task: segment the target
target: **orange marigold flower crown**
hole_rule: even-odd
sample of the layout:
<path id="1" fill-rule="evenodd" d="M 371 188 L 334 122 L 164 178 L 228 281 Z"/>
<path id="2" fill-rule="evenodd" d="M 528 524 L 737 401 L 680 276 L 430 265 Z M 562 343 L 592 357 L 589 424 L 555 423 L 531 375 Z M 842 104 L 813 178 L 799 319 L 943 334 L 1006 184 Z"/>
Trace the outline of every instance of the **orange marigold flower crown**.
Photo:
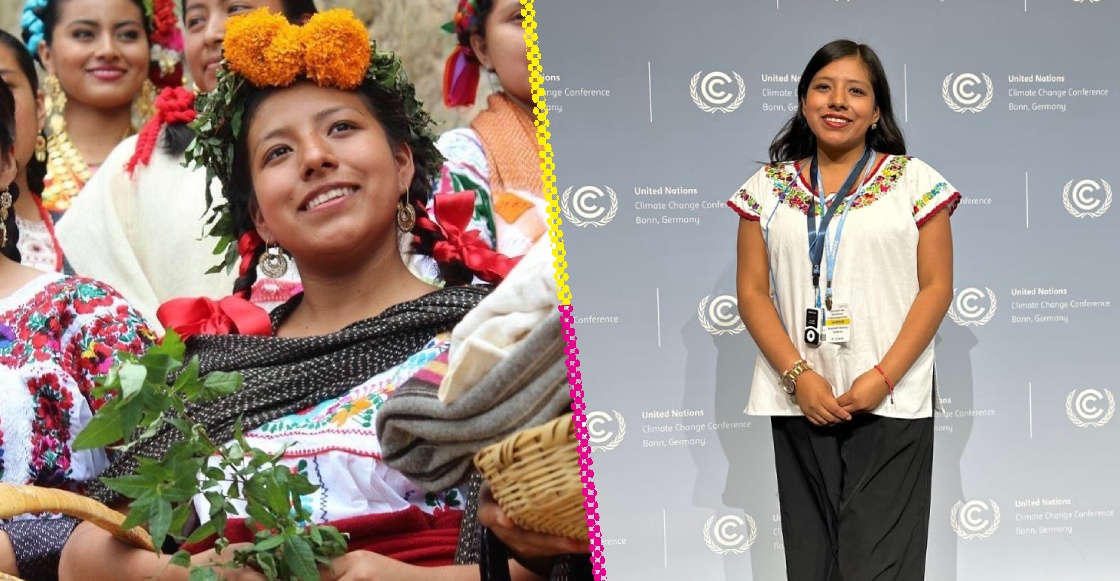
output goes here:
<path id="1" fill-rule="evenodd" d="M 186 152 L 187 163 L 207 169 L 207 182 L 216 177 L 226 191 L 232 181 L 234 149 L 242 130 L 245 107 L 249 97 L 260 89 L 288 86 L 303 78 L 324 87 L 353 91 L 367 81 L 375 83 L 393 98 L 392 107 L 403 109 L 413 132 L 412 150 L 423 149 L 428 154 L 430 175 L 439 175 L 443 158 L 435 147 L 434 122 L 415 96 L 415 88 L 408 79 L 398 57 L 390 51 L 378 51 L 365 26 L 350 10 L 339 8 L 317 13 L 302 25 L 292 25 L 282 16 L 263 9 L 230 18 L 223 42 L 224 60 L 217 72 L 217 84 L 214 90 L 196 97 L 198 115 L 192 124 L 196 137 Z M 206 194 L 211 214 L 208 220 L 209 235 L 219 238 L 215 253 L 223 256 L 223 262 L 209 271 L 231 270 L 238 261 L 235 228 L 227 201 L 215 205 L 208 188 Z"/>

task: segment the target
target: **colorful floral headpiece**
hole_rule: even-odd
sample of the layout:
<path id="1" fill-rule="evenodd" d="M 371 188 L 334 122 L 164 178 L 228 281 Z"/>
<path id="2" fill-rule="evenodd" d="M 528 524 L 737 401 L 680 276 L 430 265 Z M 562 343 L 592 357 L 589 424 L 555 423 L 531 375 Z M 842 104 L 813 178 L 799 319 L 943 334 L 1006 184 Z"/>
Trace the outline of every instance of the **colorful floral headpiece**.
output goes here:
<path id="1" fill-rule="evenodd" d="M 214 90 L 196 97 L 197 117 L 191 125 L 198 135 L 186 152 L 187 163 L 207 169 L 207 183 L 216 176 L 227 193 L 232 182 L 234 150 L 242 131 L 245 106 L 250 96 L 261 89 L 289 86 L 302 78 L 323 86 L 352 91 L 366 82 L 375 83 L 394 98 L 396 107 L 402 108 L 412 130 L 414 151 L 423 150 L 429 162 L 429 175 L 439 175 L 443 159 L 434 145 L 435 137 L 431 127 L 434 123 L 415 96 L 415 88 L 408 79 L 399 58 L 393 52 L 377 50 L 364 25 L 350 10 L 339 8 L 317 13 L 301 26 L 289 23 L 283 16 L 261 9 L 231 18 L 227 24 L 223 45 L 225 59 L 217 72 L 217 84 Z M 236 229 L 228 202 L 215 205 L 207 188 L 207 206 L 211 208 L 209 235 L 219 238 L 215 253 L 223 256 L 222 263 L 210 271 L 231 270 L 239 260 Z"/>
<path id="2" fill-rule="evenodd" d="M 458 38 L 458 43 L 446 62 L 443 83 L 443 96 L 445 107 L 468 107 L 474 104 L 480 78 L 480 64 L 470 44 L 470 35 L 476 32 L 481 23 L 479 22 L 477 0 L 460 0 L 457 10 L 451 22 L 446 23 L 442 28 L 445 32 L 456 34 Z"/>
<path id="3" fill-rule="evenodd" d="M 151 23 L 150 46 L 150 59 L 152 63 L 148 77 L 156 87 L 161 88 L 182 86 L 184 73 L 183 53 L 184 49 L 184 40 L 179 24 L 180 19 L 176 12 L 177 1 L 173 0 L 144 0 L 146 15 Z"/>
<path id="4" fill-rule="evenodd" d="M 175 0 L 143 0 L 144 14 L 149 23 L 150 59 L 149 79 L 158 88 L 180 86 L 183 82 L 183 37 L 180 29 Z M 27 0 L 21 13 L 21 31 L 28 50 L 32 56 L 37 57 L 40 44 L 45 41 L 45 26 L 42 18 L 51 0 Z"/>

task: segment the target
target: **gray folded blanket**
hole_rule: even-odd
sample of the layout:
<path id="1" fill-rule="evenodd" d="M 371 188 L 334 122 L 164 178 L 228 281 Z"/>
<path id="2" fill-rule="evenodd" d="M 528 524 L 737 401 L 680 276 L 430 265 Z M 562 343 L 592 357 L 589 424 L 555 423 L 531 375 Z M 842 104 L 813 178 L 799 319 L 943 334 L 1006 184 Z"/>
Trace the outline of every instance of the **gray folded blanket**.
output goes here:
<path id="1" fill-rule="evenodd" d="M 443 404 L 437 397 L 439 387 L 436 378 L 443 376 L 435 368 L 446 369 L 446 360 L 434 362 L 431 373 L 419 373 L 397 388 L 378 411 L 376 425 L 384 463 L 402 473 L 417 486 L 428 491 L 444 490 L 464 482 L 472 469 L 472 458 L 478 451 L 515 433 L 550 421 L 570 411 L 572 402 L 568 382 L 559 312 L 555 312 L 529 333 L 517 348 L 458 399 L 450 404 Z"/>

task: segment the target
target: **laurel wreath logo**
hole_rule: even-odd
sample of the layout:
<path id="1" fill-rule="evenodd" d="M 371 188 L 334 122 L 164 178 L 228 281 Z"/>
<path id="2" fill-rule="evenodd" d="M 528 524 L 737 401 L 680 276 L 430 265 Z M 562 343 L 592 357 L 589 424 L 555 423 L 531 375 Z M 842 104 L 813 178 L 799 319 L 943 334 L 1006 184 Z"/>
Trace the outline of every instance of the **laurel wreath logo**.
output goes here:
<path id="1" fill-rule="evenodd" d="M 949 317 L 958 325 L 967 327 L 972 326 L 982 326 L 986 324 L 993 318 L 997 308 L 997 302 L 995 294 L 990 288 L 984 287 L 989 303 L 986 313 L 982 307 L 968 307 L 967 303 L 970 299 L 981 296 L 978 288 L 967 288 L 957 294 L 948 311 Z M 961 314 L 957 314 L 957 310 L 961 310 Z"/>
<path id="2" fill-rule="evenodd" d="M 740 554 L 750 549 L 757 537 L 757 526 L 755 520 L 749 515 L 745 514 L 741 517 L 737 515 L 728 515 L 720 518 L 717 524 L 715 516 L 709 517 L 704 526 L 703 537 L 706 545 L 715 553 L 719 555 L 732 554 Z M 737 525 L 746 525 L 749 532 L 741 544 L 734 538 L 726 538 L 723 531 L 725 523 L 733 523 Z M 713 528 L 715 532 L 715 539 L 713 539 Z M 734 537 L 743 537 L 735 533 Z"/>
<path id="3" fill-rule="evenodd" d="M 999 505 L 990 499 L 987 504 L 982 501 L 971 501 L 966 504 L 959 500 L 952 508 L 950 516 L 950 524 L 955 533 L 963 539 L 968 540 L 990 537 L 999 527 L 1001 520 Z M 986 527 L 978 526 L 983 523 L 973 523 L 970 515 L 973 509 L 988 510 L 992 510 L 992 519 Z M 958 519 L 962 511 L 966 511 L 963 526 Z"/>
<path id="4" fill-rule="evenodd" d="M 598 411 L 592 412 L 587 415 L 586 422 L 590 438 L 592 442 L 602 439 L 611 438 L 609 443 L 591 446 L 592 451 L 608 451 L 617 447 L 623 440 L 626 434 L 626 424 L 623 417 L 618 411 L 613 410 L 613 419 L 617 425 L 617 431 L 614 432 L 613 439 L 610 432 L 603 432 L 598 425 L 603 422 L 608 422 L 612 420 L 612 416 L 606 412 Z"/>
<path id="5" fill-rule="evenodd" d="M 1083 218 L 1087 216 L 1091 218 L 1097 218 L 1107 212 L 1112 202 L 1112 191 L 1109 183 L 1102 179 L 1099 183 L 1093 180 L 1082 180 L 1074 184 L 1074 180 L 1068 181 L 1063 189 L 1063 205 L 1069 214 L 1077 218 Z M 1104 198 L 1095 210 L 1089 210 L 1094 204 L 1084 198 L 1084 194 L 1095 189 L 1103 190 Z"/>
<path id="6" fill-rule="evenodd" d="M 612 221 L 618 211 L 618 195 L 609 187 L 603 187 L 610 200 L 610 206 L 602 217 L 597 218 L 587 215 L 581 215 L 577 198 L 577 208 L 574 212 L 570 203 L 573 188 L 569 187 L 561 194 L 561 210 L 565 218 L 573 225 L 579 227 L 593 226 L 598 227 L 603 226 Z M 595 192 L 602 194 L 604 190 L 591 186 L 585 186 L 576 191 L 577 195 L 581 192 Z"/>
<path id="7" fill-rule="evenodd" d="M 699 82 L 703 71 L 699 71 L 692 77 L 690 87 L 690 95 L 695 104 L 703 111 L 710 113 L 718 112 L 729 113 L 737 109 L 742 103 L 746 95 L 746 89 L 745 82 L 739 74 L 734 72 L 732 74 L 736 81 L 738 89 L 738 94 L 731 104 L 724 106 L 709 105 L 699 92 L 707 92 L 707 87 L 699 88 Z"/>
<path id="8" fill-rule="evenodd" d="M 1102 427 L 1110 421 L 1116 411 L 1116 403 L 1113 394 L 1107 389 L 1103 390 L 1103 396 L 1108 400 L 1108 410 L 1098 419 L 1094 419 L 1095 414 L 1086 408 L 1087 396 L 1093 396 L 1092 402 L 1101 399 L 1102 392 L 1094 389 L 1083 390 L 1079 396 L 1077 390 L 1071 391 L 1067 397 L 1065 409 L 1068 417 L 1075 426 L 1083 428 L 1088 427 Z"/>
<path id="9" fill-rule="evenodd" d="M 942 92 L 943 99 L 948 106 L 954 111 L 960 113 L 970 112 L 973 113 L 978 113 L 986 108 L 990 103 L 993 97 L 994 93 L 992 81 L 988 75 L 981 73 L 985 84 L 985 96 L 979 104 L 974 106 L 964 106 L 959 104 L 953 94 L 954 88 L 954 73 L 950 73 L 943 81 Z"/>
<path id="10" fill-rule="evenodd" d="M 712 296 L 708 295 L 700 301 L 697 312 L 700 323 L 705 330 L 715 336 L 727 334 L 732 335 L 740 333 L 746 329 L 745 325 L 737 312 L 737 298 L 727 295 L 720 295 L 711 301 L 711 309 L 707 308 Z M 721 307 L 726 304 L 735 310 L 735 316 L 730 318 L 725 317 L 720 318 Z M 714 326 L 708 318 L 709 312 L 715 322 Z"/>

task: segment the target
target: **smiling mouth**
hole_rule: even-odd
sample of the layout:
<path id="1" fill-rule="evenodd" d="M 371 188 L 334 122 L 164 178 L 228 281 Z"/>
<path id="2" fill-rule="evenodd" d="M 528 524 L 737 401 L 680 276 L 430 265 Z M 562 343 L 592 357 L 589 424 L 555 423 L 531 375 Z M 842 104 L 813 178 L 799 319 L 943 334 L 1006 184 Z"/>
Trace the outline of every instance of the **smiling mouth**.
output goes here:
<path id="1" fill-rule="evenodd" d="M 846 118 L 831 116 L 826 116 L 822 119 L 827 123 L 835 125 L 846 125 L 852 122 Z"/>
<path id="2" fill-rule="evenodd" d="M 305 206 L 304 210 L 311 210 L 333 200 L 347 196 L 356 192 L 358 187 L 337 187 L 322 193 L 311 199 Z"/>

